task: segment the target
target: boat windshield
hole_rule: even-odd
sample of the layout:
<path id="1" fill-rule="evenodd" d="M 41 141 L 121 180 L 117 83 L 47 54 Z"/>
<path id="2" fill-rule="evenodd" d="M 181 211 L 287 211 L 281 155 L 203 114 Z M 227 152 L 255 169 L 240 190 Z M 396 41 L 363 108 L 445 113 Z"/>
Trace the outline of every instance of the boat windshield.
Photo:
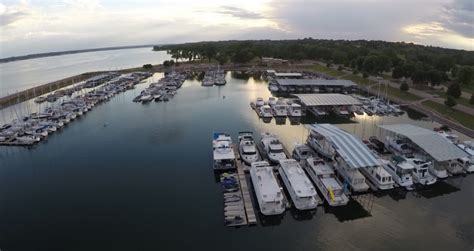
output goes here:
<path id="1" fill-rule="evenodd" d="M 270 153 L 283 153 L 284 152 L 283 149 L 270 149 Z"/>
<path id="2" fill-rule="evenodd" d="M 252 150 L 248 151 L 244 151 L 244 153 L 243 151 L 244 155 L 252 155 L 256 154 L 256 151 L 250 151 Z"/>

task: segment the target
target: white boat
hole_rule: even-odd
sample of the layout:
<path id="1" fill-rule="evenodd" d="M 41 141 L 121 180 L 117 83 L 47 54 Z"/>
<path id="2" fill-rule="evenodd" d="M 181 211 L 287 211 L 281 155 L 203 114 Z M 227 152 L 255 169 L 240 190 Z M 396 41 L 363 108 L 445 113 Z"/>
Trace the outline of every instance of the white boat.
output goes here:
<path id="1" fill-rule="evenodd" d="M 458 147 L 468 154 L 468 157 L 462 159 L 461 161 L 464 163 L 465 169 L 468 173 L 474 172 L 474 146 L 473 142 L 469 141 L 466 141 L 462 143 L 464 144 L 457 144 Z"/>
<path id="2" fill-rule="evenodd" d="M 149 101 L 153 100 L 153 96 L 152 95 L 148 95 L 149 94 L 145 95 L 142 95 L 140 99 L 140 101 L 144 103 L 147 102 L 151 102 Z"/>
<path id="3" fill-rule="evenodd" d="M 351 115 L 351 113 L 347 107 L 341 106 L 336 106 L 338 107 L 334 107 L 334 110 L 336 114 L 340 116 L 347 117 Z"/>
<path id="4" fill-rule="evenodd" d="M 341 206 L 346 205 L 349 201 L 348 197 L 344 193 L 343 185 L 336 176 L 332 167 L 331 167 L 323 160 L 319 158 L 312 158 L 312 157 L 305 160 L 303 166 L 315 184 L 323 196 L 330 206 Z"/>
<path id="5" fill-rule="evenodd" d="M 272 106 L 276 105 L 277 101 L 278 100 L 274 97 L 269 97 L 268 101 L 268 105 L 271 106 Z"/>
<path id="6" fill-rule="evenodd" d="M 301 162 L 309 158 L 313 158 L 317 157 L 317 155 L 308 145 L 304 144 L 296 144 L 294 148 L 292 154 L 292 158 L 296 160 Z"/>
<path id="7" fill-rule="evenodd" d="M 324 109 L 315 107 L 310 107 L 308 108 L 310 112 L 311 112 L 316 116 L 324 116 L 328 114 Z"/>
<path id="8" fill-rule="evenodd" d="M 414 166 L 413 177 L 415 183 L 418 183 L 424 185 L 429 185 L 434 184 L 437 180 L 434 176 L 430 174 L 429 169 L 429 168 L 432 164 L 431 161 L 424 161 L 420 159 L 414 158 L 405 158 L 407 162 L 413 165 Z"/>
<path id="9" fill-rule="evenodd" d="M 17 136 L 15 140 L 19 143 L 21 144 L 25 144 L 30 145 L 39 142 L 41 139 L 37 136 L 30 135 L 26 135 L 24 136 L 18 137 Z"/>
<path id="10" fill-rule="evenodd" d="M 457 143 L 458 141 L 458 135 L 455 134 L 451 132 L 442 130 L 437 130 L 436 132 L 444 138 L 445 138 L 453 143 Z"/>
<path id="11" fill-rule="evenodd" d="M 284 104 L 276 104 L 272 106 L 272 112 L 275 117 L 286 117 L 287 115 L 287 106 Z"/>
<path id="12" fill-rule="evenodd" d="M 275 176 L 273 172 L 273 168 L 265 161 L 253 162 L 250 169 L 250 174 L 253 186 L 259 206 L 260 210 L 263 215 L 278 215 L 283 213 L 286 209 L 283 195 L 281 187 L 279 186 Z"/>
<path id="13" fill-rule="evenodd" d="M 311 130 L 309 135 L 308 136 L 307 140 L 307 144 L 317 152 L 326 158 L 331 159 L 333 158 L 336 153 L 335 149 L 332 147 L 330 143 L 326 141 L 324 136 L 312 130 Z"/>
<path id="14" fill-rule="evenodd" d="M 302 115 L 302 109 L 301 105 L 294 103 L 290 104 L 292 105 L 287 105 L 288 112 L 288 116 L 295 117 L 301 117 Z"/>
<path id="15" fill-rule="evenodd" d="M 257 98 L 255 103 L 256 107 L 259 107 L 265 105 L 265 103 L 263 99 L 264 98 L 259 97 Z"/>
<path id="16" fill-rule="evenodd" d="M 257 149 L 255 142 L 253 138 L 253 133 L 251 132 L 240 132 L 239 135 L 239 151 L 241 158 L 247 165 L 251 165 L 251 163 L 262 160 L 261 159 Z"/>
<path id="17" fill-rule="evenodd" d="M 267 105 L 264 105 L 259 107 L 258 106 L 257 111 L 260 117 L 266 118 L 273 117 L 272 110 L 272 108 L 271 107 Z"/>
<path id="18" fill-rule="evenodd" d="M 277 92 L 279 90 L 278 85 L 274 84 L 269 84 L 268 89 L 272 92 Z"/>
<path id="19" fill-rule="evenodd" d="M 335 170 L 337 171 L 344 181 L 344 182 L 348 184 L 354 192 L 363 192 L 368 191 L 369 187 L 366 183 L 364 176 L 360 173 L 358 169 L 348 167 L 346 163 L 339 157 L 337 157 L 333 163 Z"/>
<path id="20" fill-rule="evenodd" d="M 320 200 L 314 187 L 304 171 L 296 160 L 292 159 L 285 159 L 279 161 L 279 166 L 278 170 L 283 181 L 286 187 L 295 206 L 299 210 L 307 210 L 316 208 Z"/>
<path id="21" fill-rule="evenodd" d="M 413 165 L 409 163 L 402 157 L 395 155 L 392 157 L 392 161 L 387 160 L 383 162 L 385 169 L 392 175 L 393 179 L 398 185 L 407 189 L 408 190 L 413 190 L 413 178 L 412 178 L 414 170 L 415 169 Z"/>
<path id="22" fill-rule="evenodd" d="M 223 133 L 213 133 L 213 148 L 214 170 L 227 170 L 235 168 L 235 156 L 230 135 Z"/>
<path id="23" fill-rule="evenodd" d="M 456 175 L 464 173 L 466 162 L 461 159 L 457 159 L 453 160 L 450 160 L 445 167 L 447 172 L 448 172 L 453 175 Z"/>
<path id="24" fill-rule="evenodd" d="M 411 154 L 413 153 L 413 149 L 404 141 L 400 139 L 395 139 L 391 137 L 387 136 L 386 139 L 385 143 L 385 147 L 390 150 L 392 150 L 401 155 Z"/>
<path id="25" fill-rule="evenodd" d="M 470 158 L 466 157 L 465 157 L 457 160 L 460 166 L 462 166 L 464 171 L 470 173 L 474 172 L 474 162 L 472 162 Z"/>
<path id="26" fill-rule="evenodd" d="M 262 133 L 261 136 L 260 146 L 261 148 L 265 153 L 268 158 L 272 163 L 277 164 L 279 163 L 279 160 L 286 159 L 287 157 L 284 151 L 282 143 L 273 135 L 268 133 Z"/>
<path id="27" fill-rule="evenodd" d="M 373 166 L 363 167 L 359 168 L 360 172 L 366 176 L 371 183 L 375 185 L 378 189 L 382 190 L 386 190 L 393 189 L 394 187 L 394 182 L 391 175 L 382 167 L 382 162 L 381 165 L 377 166 Z"/>

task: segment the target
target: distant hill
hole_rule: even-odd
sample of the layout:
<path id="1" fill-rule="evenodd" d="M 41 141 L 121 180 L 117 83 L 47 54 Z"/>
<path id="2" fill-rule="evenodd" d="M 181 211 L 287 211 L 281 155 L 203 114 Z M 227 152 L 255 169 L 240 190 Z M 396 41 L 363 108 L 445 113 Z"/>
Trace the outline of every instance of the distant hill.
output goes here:
<path id="1" fill-rule="evenodd" d="M 136 45 L 134 46 L 125 46 L 111 47 L 95 48 L 79 50 L 60 51 L 56 52 L 52 52 L 42 53 L 32 54 L 21 56 L 10 57 L 4 58 L 0 58 L 0 63 L 5 63 L 15 61 L 25 60 L 44 57 L 49 57 L 69 54 L 73 54 L 98 51 L 114 50 L 127 49 L 152 47 L 154 45 Z"/>

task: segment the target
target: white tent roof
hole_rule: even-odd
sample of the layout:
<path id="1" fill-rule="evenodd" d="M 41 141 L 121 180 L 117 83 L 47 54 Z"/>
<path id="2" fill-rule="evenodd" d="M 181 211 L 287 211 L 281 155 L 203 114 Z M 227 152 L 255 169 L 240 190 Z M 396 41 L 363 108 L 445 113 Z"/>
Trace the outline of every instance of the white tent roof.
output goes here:
<path id="1" fill-rule="evenodd" d="M 467 157 L 467 154 L 452 143 L 437 133 L 433 131 L 427 129 L 412 125 L 408 124 L 396 124 L 394 125 L 378 125 L 378 127 L 383 129 L 403 136 L 411 140 L 415 144 L 417 145 L 433 158 L 437 161 L 444 161 Z"/>
<path id="2" fill-rule="evenodd" d="M 361 105 L 361 102 L 358 100 L 349 95 L 339 94 L 292 94 L 295 96 L 306 106 L 323 106 L 346 105 Z"/>
<path id="3" fill-rule="evenodd" d="M 344 160 L 350 168 L 356 168 L 374 166 L 378 166 L 380 165 L 378 161 L 371 152 L 368 148 L 361 140 L 341 129 L 337 127 L 330 124 L 314 124 L 309 126 L 310 129 L 324 136 L 328 142 L 330 142 L 332 146 L 336 151 Z"/>

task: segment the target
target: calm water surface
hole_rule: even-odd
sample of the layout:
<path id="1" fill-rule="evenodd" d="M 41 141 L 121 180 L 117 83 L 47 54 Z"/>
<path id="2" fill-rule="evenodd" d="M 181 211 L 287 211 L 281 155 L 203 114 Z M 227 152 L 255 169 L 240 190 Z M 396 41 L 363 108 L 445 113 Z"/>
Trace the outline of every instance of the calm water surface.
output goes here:
<path id="1" fill-rule="evenodd" d="M 414 192 L 394 191 L 374 196 L 362 196 L 345 207 L 333 209 L 323 206 L 312 212 L 302 214 L 289 209 L 283 217 L 261 218 L 257 227 L 224 228 L 222 193 L 212 171 L 211 135 L 213 131 L 229 132 L 236 138 L 238 131 L 249 130 L 257 133 L 268 131 L 279 136 L 288 148 L 292 148 L 295 141 L 304 141 L 308 132 L 303 125 L 291 125 L 290 121 L 263 123 L 248 104 L 259 96 L 268 97 L 267 84 L 256 80 L 231 79 L 228 73 L 228 85 L 221 87 L 203 88 L 198 81 L 188 80 L 170 102 L 142 105 L 131 101 L 146 84 L 118 96 L 98 107 L 33 149 L 0 147 L 0 249 L 5 250 L 279 250 L 471 250 L 474 246 L 474 175 L 447 180 L 426 189 Z M 365 138 L 375 133 L 375 124 L 407 122 L 430 128 L 437 125 L 428 121 L 414 120 L 405 115 L 400 117 L 357 117 L 352 121 L 325 121 L 342 123 L 338 126 Z M 307 118 L 304 123 L 317 122 L 311 118 Z"/>
<path id="2" fill-rule="evenodd" d="M 154 52 L 151 48 L 141 48 L 103 51 L 82 53 L 32 59 L 28 60 L 18 61 L 0 64 L 0 97 L 43 84 L 79 74 L 92 71 L 117 70 L 126 68 L 139 67 L 145 64 L 159 64 L 171 57 L 164 52 Z"/>

